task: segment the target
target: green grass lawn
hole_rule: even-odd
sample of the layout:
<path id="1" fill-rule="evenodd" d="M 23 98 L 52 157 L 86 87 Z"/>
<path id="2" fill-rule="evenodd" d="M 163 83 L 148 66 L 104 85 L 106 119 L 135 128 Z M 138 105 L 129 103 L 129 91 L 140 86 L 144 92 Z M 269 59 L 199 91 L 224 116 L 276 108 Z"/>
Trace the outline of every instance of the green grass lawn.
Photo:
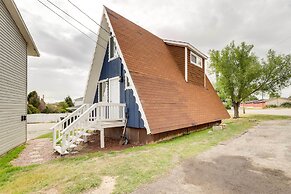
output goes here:
<path id="1" fill-rule="evenodd" d="M 41 135 L 42 136 L 37 137 L 37 139 L 48 138 L 52 140 L 53 138 L 53 134 L 54 133 L 50 132 L 49 133 Z"/>
<path id="2" fill-rule="evenodd" d="M 291 117 L 281 116 L 253 115 L 235 120 L 231 119 L 225 121 L 227 126 L 226 129 L 209 134 L 207 130 L 196 132 L 159 143 L 151 144 L 143 146 L 130 148 L 121 151 L 99 152 L 73 157 L 60 158 L 45 164 L 26 167 L 12 167 L 9 162 L 16 157 L 20 153 L 24 146 L 15 149 L 0 159 L 0 193 L 27 193 L 41 191 L 47 191 L 53 188 L 62 193 L 79 193 L 94 187 L 98 187 L 101 182 L 102 176 L 112 176 L 116 178 L 115 193 L 128 193 L 132 191 L 142 184 L 152 181 L 166 172 L 185 159 L 192 157 L 224 141 L 242 133 L 252 126 L 256 125 L 257 121 L 280 119 L 291 119 Z"/>

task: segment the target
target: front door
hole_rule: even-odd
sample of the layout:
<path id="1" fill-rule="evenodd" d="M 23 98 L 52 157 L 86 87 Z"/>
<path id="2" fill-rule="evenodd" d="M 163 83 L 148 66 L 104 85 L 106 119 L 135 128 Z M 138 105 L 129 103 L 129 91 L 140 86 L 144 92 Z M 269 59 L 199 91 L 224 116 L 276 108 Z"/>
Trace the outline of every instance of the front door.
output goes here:
<path id="1" fill-rule="evenodd" d="M 120 103 L 120 86 L 119 77 L 117 77 L 109 79 L 109 103 Z"/>
<path id="2" fill-rule="evenodd" d="M 120 86 L 119 77 L 114 78 L 110 79 L 109 80 L 109 103 L 120 103 Z M 114 105 L 112 105 L 109 109 L 109 115 L 110 119 L 118 119 L 119 117 L 119 112 L 120 110 Z"/>
<path id="3" fill-rule="evenodd" d="M 119 108 L 115 108 L 119 106 L 114 105 L 114 103 L 120 103 L 120 83 L 119 81 L 120 77 L 115 77 L 109 79 L 100 81 L 98 84 L 99 95 L 98 96 L 98 102 L 105 103 L 109 103 L 104 110 L 105 112 L 101 115 L 104 115 L 106 119 L 113 119 L 111 120 L 117 119 L 119 118 L 120 112 Z"/>

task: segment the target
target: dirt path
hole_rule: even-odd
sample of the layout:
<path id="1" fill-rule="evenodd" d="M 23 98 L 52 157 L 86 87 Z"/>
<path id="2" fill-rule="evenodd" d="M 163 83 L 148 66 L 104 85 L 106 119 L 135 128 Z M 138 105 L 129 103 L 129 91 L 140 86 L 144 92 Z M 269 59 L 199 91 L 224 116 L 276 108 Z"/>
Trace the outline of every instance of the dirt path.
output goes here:
<path id="1" fill-rule="evenodd" d="M 249 193 L 280 194 L 291 193 L 291 120 L 285 120 L 283 121 L 266 121 L 249 130 L 249 132 L 237 138 L 221 144 L 202 154 L 197 157 L 184 162 L 165 176 L 148 185 L 143 186 L 133 193 L 205 193 L 210 194 L 214 193 L 219 194 L 242 193 L 251 194 Z"/>
<path id="2" fill-rule="evenodd" d="M 54 154 L 53 150 L 52 149 L 52 143 L 50 139 L 45 138 L 43 139 L 34 139 L 27 142 L 27 146 L 26 147 L 20 155 L 20 156 L 11 162 L 15 166 L 26 166 L 34 164 L 41 164 L 47 162 L 56 158 L 60 156 Z"/>

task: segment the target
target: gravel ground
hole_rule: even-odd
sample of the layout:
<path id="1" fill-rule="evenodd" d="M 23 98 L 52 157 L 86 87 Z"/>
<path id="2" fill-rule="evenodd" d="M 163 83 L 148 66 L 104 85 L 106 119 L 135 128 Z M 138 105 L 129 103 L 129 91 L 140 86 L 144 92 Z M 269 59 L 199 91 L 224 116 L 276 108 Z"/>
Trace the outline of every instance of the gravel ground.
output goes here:
<path id="1" fill-rule="evenodd" d="M 169 173 L 163 177 L 150 184 L 143 186 L 133 193 L 193 193 L 220 194 L 243 193 L 248 194 L 252 193 L 277 194 L 281 194 L 291 193 L 291 120 L 284 120 L 282 121 L 266 121 L 251 129 L 246 133 L 234 139 L 224 142 L 208 151 L 203 153 L 195 158 L 190 159 L 184 162 Z"/>

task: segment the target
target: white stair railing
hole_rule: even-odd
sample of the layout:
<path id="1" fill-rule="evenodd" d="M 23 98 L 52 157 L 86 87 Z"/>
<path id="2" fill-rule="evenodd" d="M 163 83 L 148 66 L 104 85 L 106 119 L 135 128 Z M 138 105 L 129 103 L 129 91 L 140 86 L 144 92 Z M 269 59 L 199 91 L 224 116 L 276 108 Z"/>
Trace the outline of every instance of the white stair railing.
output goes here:
<path id="1" fill-rule="evenodd" d="M 66 153 L 68 148 L 69 148 L 82 136 L 93 126 L 97 126 L 101 123 L 107 121 L 116 121 L 125 122 L 125 104 L 113 103 L 98 103 L 94 104 L 62 131 L 58 132 L 54 130 L 54 134 L 59 133 L 54 137 L 53 141 L 54 149 L 62 154 Z"/>
<path id="2" fill-rule="evenodd" d="M 53 140 L 54 138 L 53 145 L 55 147 L 57 142 L 59 141 L 61 137 L 60 133 L 71 124 L 85 112 L 91 105 L 89 104 L 83 104 L 83 105 L 73 112 L 67 116 L 58 123 L 52 127 L 51 128 L 52 132 L 53 130 Z"/>

